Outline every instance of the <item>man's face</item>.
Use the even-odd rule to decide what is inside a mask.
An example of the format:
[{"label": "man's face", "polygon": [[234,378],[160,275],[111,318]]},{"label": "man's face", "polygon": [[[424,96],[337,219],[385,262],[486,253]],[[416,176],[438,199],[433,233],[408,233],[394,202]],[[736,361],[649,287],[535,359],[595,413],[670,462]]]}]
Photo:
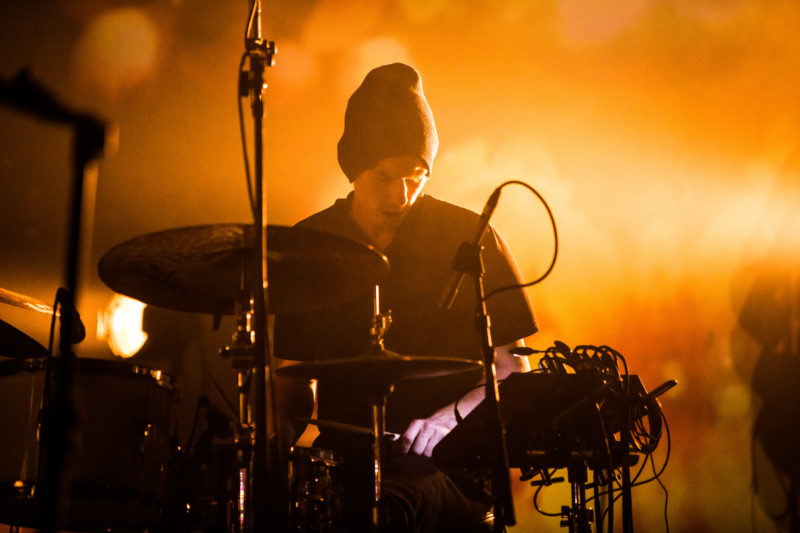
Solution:
[{"label": "man's face", "polygon": [[381,159],[376,166],[361,173],[353,182],[354,191],[353,208],[357,210],[372,223],[382,228],[396,229],[421,193],[428,179],[428,171],[419,158],[408,156],[394,156]]}]

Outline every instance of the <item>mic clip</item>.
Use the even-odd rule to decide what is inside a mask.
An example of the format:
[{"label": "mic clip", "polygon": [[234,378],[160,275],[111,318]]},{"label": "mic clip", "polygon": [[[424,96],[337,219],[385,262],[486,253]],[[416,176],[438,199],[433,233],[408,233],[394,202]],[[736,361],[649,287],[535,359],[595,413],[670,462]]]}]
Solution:
[{"label": "mic clip", "polygon": [[451,309],[454,302],[460,290],[461,285],[467,273],[469,273],[481,276],[485,273],[481,256],[481,252],[483,248],[479,243],[472,243],[464,241],[459,247],[453,260],[452,267],[455,273],[441,297],[439,301],[439,307],[447,310]]},{"label": "mic clip", "polygon": [[452,267],[455,271],[464,273],[475,274],[484,274],[483,264],[480,258],[480,254],[484,247],[478,243],[462,242],[453,260]]}]

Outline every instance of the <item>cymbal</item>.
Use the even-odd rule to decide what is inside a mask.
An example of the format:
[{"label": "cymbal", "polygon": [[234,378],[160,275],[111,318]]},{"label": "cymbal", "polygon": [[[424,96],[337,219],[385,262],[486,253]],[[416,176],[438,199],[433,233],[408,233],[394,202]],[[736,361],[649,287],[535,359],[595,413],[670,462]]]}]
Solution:
[{"label": "cymbal", "polygon": [[31,297],[5,289],[0,288],[0,302],[6,303],[18,307],[46,314],[52,314],[53,312],[52,307],[41,301]]},{"label": "cymbal", "polygon": [[3,356],[17,358],[33,358],[44,357],[48,355],[47,349],[39,343],[21,331],[0,319],[0,355]]},{"label": "cymbal", "polygon": [[436,377],[481,368],[482,364],[473,360],[439,356],[403,356],[385,349],[354,357],[304,362],[278,368],[276,373],[289,377],[346,382],[356,382],[365,383],[374,382],[394,384],[404,379]]},{"label": "cymbal", "polygon": [[[115,291],[154,306],[183,311],[217,314],[234,314],[236,299],[241,292],[255,256],[253,226],[244,224],[218,224],[171,229],[136,237],[109,250],[99,261],[98,272],[105,284]],[[316,309],[343,302],[370,290],[388,274],[388,259],[375,249],[348,239],[313,230],[270,225],[267,229],[267,261],[269,312],[289,313]]]}]

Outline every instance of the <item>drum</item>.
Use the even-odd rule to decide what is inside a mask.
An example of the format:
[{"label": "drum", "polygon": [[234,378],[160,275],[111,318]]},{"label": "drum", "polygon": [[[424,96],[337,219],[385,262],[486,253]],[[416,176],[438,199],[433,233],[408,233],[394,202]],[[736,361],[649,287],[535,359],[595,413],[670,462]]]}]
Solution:
[{"label": "drum", "polygon": [[343,485],[341,469],[341,459],[331,451],[315,448],[304,448],[295,446],[290,449],[288,470],[290,508],[289,519],[292,530],[329,533],[343,531]]},{"label": "drum", "polygon": [[236,444],[230,443],[211,443],[210,439],[205,445],[188,450],[189,455],[181,458],[181,480],[176,486],[176,494],[179,499],[179,504],[175,509],[178,519],[173,521],[179,526],[172,529],[184,531],[221,532],[234,531],[237,520],[240,493],[238,451]]},{"label": "drum", "polygon": [[[178,396],[172,380],[159,371],[114,361],[94,359],[75,359],[72,393],[77,421],[72,434],[72,444],[62,476],[65,486],[66,515],[59,527],[74,529],[103,529],[121,527],[141,527],[158,523],[165,499],[168,468],[173,455]],[[0,363],[0,511],[0,522],[36,528],[40,512],[35,497],[39,481],[41,412],[47,365],[47,360],[14,360]]]}]

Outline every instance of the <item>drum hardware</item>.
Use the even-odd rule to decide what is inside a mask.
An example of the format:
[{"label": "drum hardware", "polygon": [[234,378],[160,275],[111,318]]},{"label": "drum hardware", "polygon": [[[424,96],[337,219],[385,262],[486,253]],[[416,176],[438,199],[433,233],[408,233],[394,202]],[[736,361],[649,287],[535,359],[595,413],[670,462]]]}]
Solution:
[{"label": "drum hardware", "polygon": [[[375,285],[374,302],[371,332],[371,347],[360,356],[299,363],[277,369],[277,373],[288,377],[334,381],[366,385],[371,397],[371,430],[367,433],[372,436],[373,477],[370,516],[371,529],[377,533],[383,526],[381,520],[383,443],[386,433],[386,402],[396,383],[404,379],[447,375],[479,368],[480,364],[472,360],[435,356],[403,356],[385,349],[383,337],[391,322],[390,315],[382,315],[380,311],[379,287]],[[348,424],[341,425],[336,422],[318,421],[316,425],[338,429],[349,429],[361,434],[362,430]]]},{"label": "drum hardware", "polygon": [[[73,388],[77,418],[70,460],[65,471],[65,517],[57,525],[62,528],[77,529],[145,528],[158,524],[167,498],[167,473],[174,458],[173,437],[177,420],[177,391],[171,378],[160,371],[113,361],[94,359],[76,359]],[[8,360],[0,364],[0,397],[4,404],[17,406],[15,410],[0,411],[0,449],[4,450],[0,464],[0,522],[41,528],[45,520],[40,511],[39,491],[42,483],[41,444],[42,403],[46,385],[46,371],[53,361],[49,359]]]},{"label": "drum hardware", "polygon": [[290,502],[288,530],[312,533],[329,533],[343,531],[343,484],[338,472],[343,461],[334,453],[323,449],[292,446],[289,451],[287,476]]},{"label": "drum hardware", "polygon": [[[102,258],[98,267],[101,279],[112,289],[149,304],[173,309],[209,313],[216,317],[233,312],[244,265],[249,277],[253,306],[251,375],[238,371],[237,384],[242,399],[244,387],[252,380],[252,395],[245,410],[240,399],[240,443],[249,442],[252,449],[251,471],[240,471],[242,487],[249,486],[253,497],[239,502],[239,526],[242,530],[263,531],[267,529],[268,475],[271,465],[267,449],[267,384],[271,385],[274,365],[270,364],[270,350],[267,329],[267,313],[290,312],[321,307],[347,298],[380,281],[387,269],[386,258],[372,249],[347,240],[304,230],[268,227],[263,168],[264,72],[272,63],[276,48],[274,42],[263,39],[261,33],[261,0],[252,0],[245,33],[245,49],[239,71],[239,96],[250,100],[253,118],[254,180],[251,186],[246,145],[244,152],[253,224],[210,226],[153,234],[111,250]],[[277,446],[277,472],[281,470],[281,446]],[[279,500],[286,492],[279,488],[274,491]],[[276,416],[272,413],[272,423],[279,432]],[[302,235],[314,235],[309,240],[302,239]],[[250,70],[243,70],[247,58]],[[279,514],[286,508],[278,505]]]},{"label": "drum hardware", "polygon": [[[198,400],[191,429],[186,446],[173,472],[172,499],[158,530],[167,531],[204,531],[221,533],[234,530],[238,501],[238,446],[233,442],[234,428],[231,418],[216,407],[204,394]],[[202,412],[205,422],[203,430],[195,438]]]},{"label": "drum hardware", "polygon": [[404,356],[375,346],[362,355],[355,357],[307,362],[303,362],[277,369],[277,373],[288,377],[334,381],[363,384],[367,384],[372,397],[371,416],[373,444],[372,448],[374,468],[373,493],[370,522],[375,531],[380,530],[381,475],[383,434],[386,435],[385,420],[386,400],[396,383],[404,379],[441,376],[477,369],[481,364],[473,360],[436,356]]},{"label": "drum hardware", "polygon": [[[97,267],[101,278],[113,290],[152,305],[183,311],[210,313],[215,315],[236,314],[236,327],[229,344],[220,350],[220,355],[229,360],[237,375],[237,388],[239,399],[237,429],[235,436],[237,478],[235,532],[252,530],[251,517],[253,510],[254,452],[258,437],[257,413],[254,408],[254,382],[256,375],[256,298],[249,296],[248,288],[254,285],[248,266],[254,257],[254,226],[242,224],[223,224],[179,228],[140,236],[116,246],[103,255]],[[336,236],[310,230],[269,226],[267,232],[271,247],[268,256],[271,312],[290,312],[312,310],[354,297],[380,281],[388,271],[387,259],[372,248]]]},{"label": "drum hardware", "polygon": [[252,466],[254,443],[256,435],[250,399],[253,375],[256,370],[254,365],[255,353],[254,331],[252,327],[252,318],[254,314],[254,301],[250,297],[246,311],[239,314],[236,329],[232,337],[232,343],[220,350],[222,357],[229,358],[237,375],[238,417],[234,439],[236,455],[237,474],[236,478],[237,488],[236,515],[237,532],[246,531],[249,526],[248,510],[253,503]]}]

